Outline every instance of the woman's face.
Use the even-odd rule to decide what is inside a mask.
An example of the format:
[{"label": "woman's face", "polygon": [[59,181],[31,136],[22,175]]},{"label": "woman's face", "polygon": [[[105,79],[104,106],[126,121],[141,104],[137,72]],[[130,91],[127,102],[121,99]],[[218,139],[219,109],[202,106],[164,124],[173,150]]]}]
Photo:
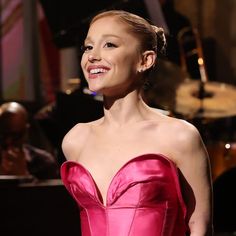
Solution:
[{"label": "woman's face", "polygon": [[81,65],[90,90],[104,94],[114,96],[123,93],[131,88],[137,80],[138,70],[141,58],[140,45],[139,40],[129,32],[126,24],[119,21],[115,17],[107,16],[108,17],[101,18],[97,20],[91,25],[84,43],[84,51],[81,62]]}]

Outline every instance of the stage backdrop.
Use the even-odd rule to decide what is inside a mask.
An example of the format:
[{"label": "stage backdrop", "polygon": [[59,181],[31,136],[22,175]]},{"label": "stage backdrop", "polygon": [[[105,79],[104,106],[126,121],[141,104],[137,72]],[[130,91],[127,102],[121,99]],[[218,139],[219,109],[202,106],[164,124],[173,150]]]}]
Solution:
[{"label": "stage backdrop", "polygon": [[25,0],[0,0],[0,9],[1,31],[0,38],[1,42],[0,59],[0,66],[1,100],[13,100],[34,101],[43,103],[53,100],[55,92],[59,84],[59,54],[51,39],[50,31],[48,29],[48,24],[40,5],[37,1]]}]

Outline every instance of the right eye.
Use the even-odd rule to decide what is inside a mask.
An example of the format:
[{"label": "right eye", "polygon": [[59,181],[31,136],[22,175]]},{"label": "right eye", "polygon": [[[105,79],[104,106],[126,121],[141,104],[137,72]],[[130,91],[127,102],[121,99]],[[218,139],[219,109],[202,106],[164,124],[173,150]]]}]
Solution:
[{"label": "right eye", "polygon": [[81,47],[81,51],[84,52],[92,50],[94,48],[90,45],[84,45]]}]

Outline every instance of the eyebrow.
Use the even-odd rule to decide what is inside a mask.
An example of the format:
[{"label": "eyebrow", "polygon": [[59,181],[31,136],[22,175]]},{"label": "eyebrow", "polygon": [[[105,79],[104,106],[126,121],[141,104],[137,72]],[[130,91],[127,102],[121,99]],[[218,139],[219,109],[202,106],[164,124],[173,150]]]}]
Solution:
[{"label": "eyebrow", "polygon": [[[105,34],[101,37],[104,38],[113,37],[118,39],[122,39],[120,36],[112,34]],[[89,41],[94,41],[89,37],[87,37],[84,42]]]}]

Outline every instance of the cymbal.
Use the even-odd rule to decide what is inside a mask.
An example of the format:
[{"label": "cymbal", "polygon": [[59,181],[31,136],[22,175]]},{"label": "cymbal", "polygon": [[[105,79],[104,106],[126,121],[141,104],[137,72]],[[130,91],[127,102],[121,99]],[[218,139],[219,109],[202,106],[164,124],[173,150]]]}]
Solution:
[{"label": "cymbal", "polygon": [[176,104],[175,111],[180,114],[190,117],[195,118],[193,117],[212,118],[219,118],[231,116],[236,115],[236,87],[232,85],[224,83],[216,82],[205,82],[201,88],[201,81],[191,80],[187,80],[179,86],[176,93]]}]

